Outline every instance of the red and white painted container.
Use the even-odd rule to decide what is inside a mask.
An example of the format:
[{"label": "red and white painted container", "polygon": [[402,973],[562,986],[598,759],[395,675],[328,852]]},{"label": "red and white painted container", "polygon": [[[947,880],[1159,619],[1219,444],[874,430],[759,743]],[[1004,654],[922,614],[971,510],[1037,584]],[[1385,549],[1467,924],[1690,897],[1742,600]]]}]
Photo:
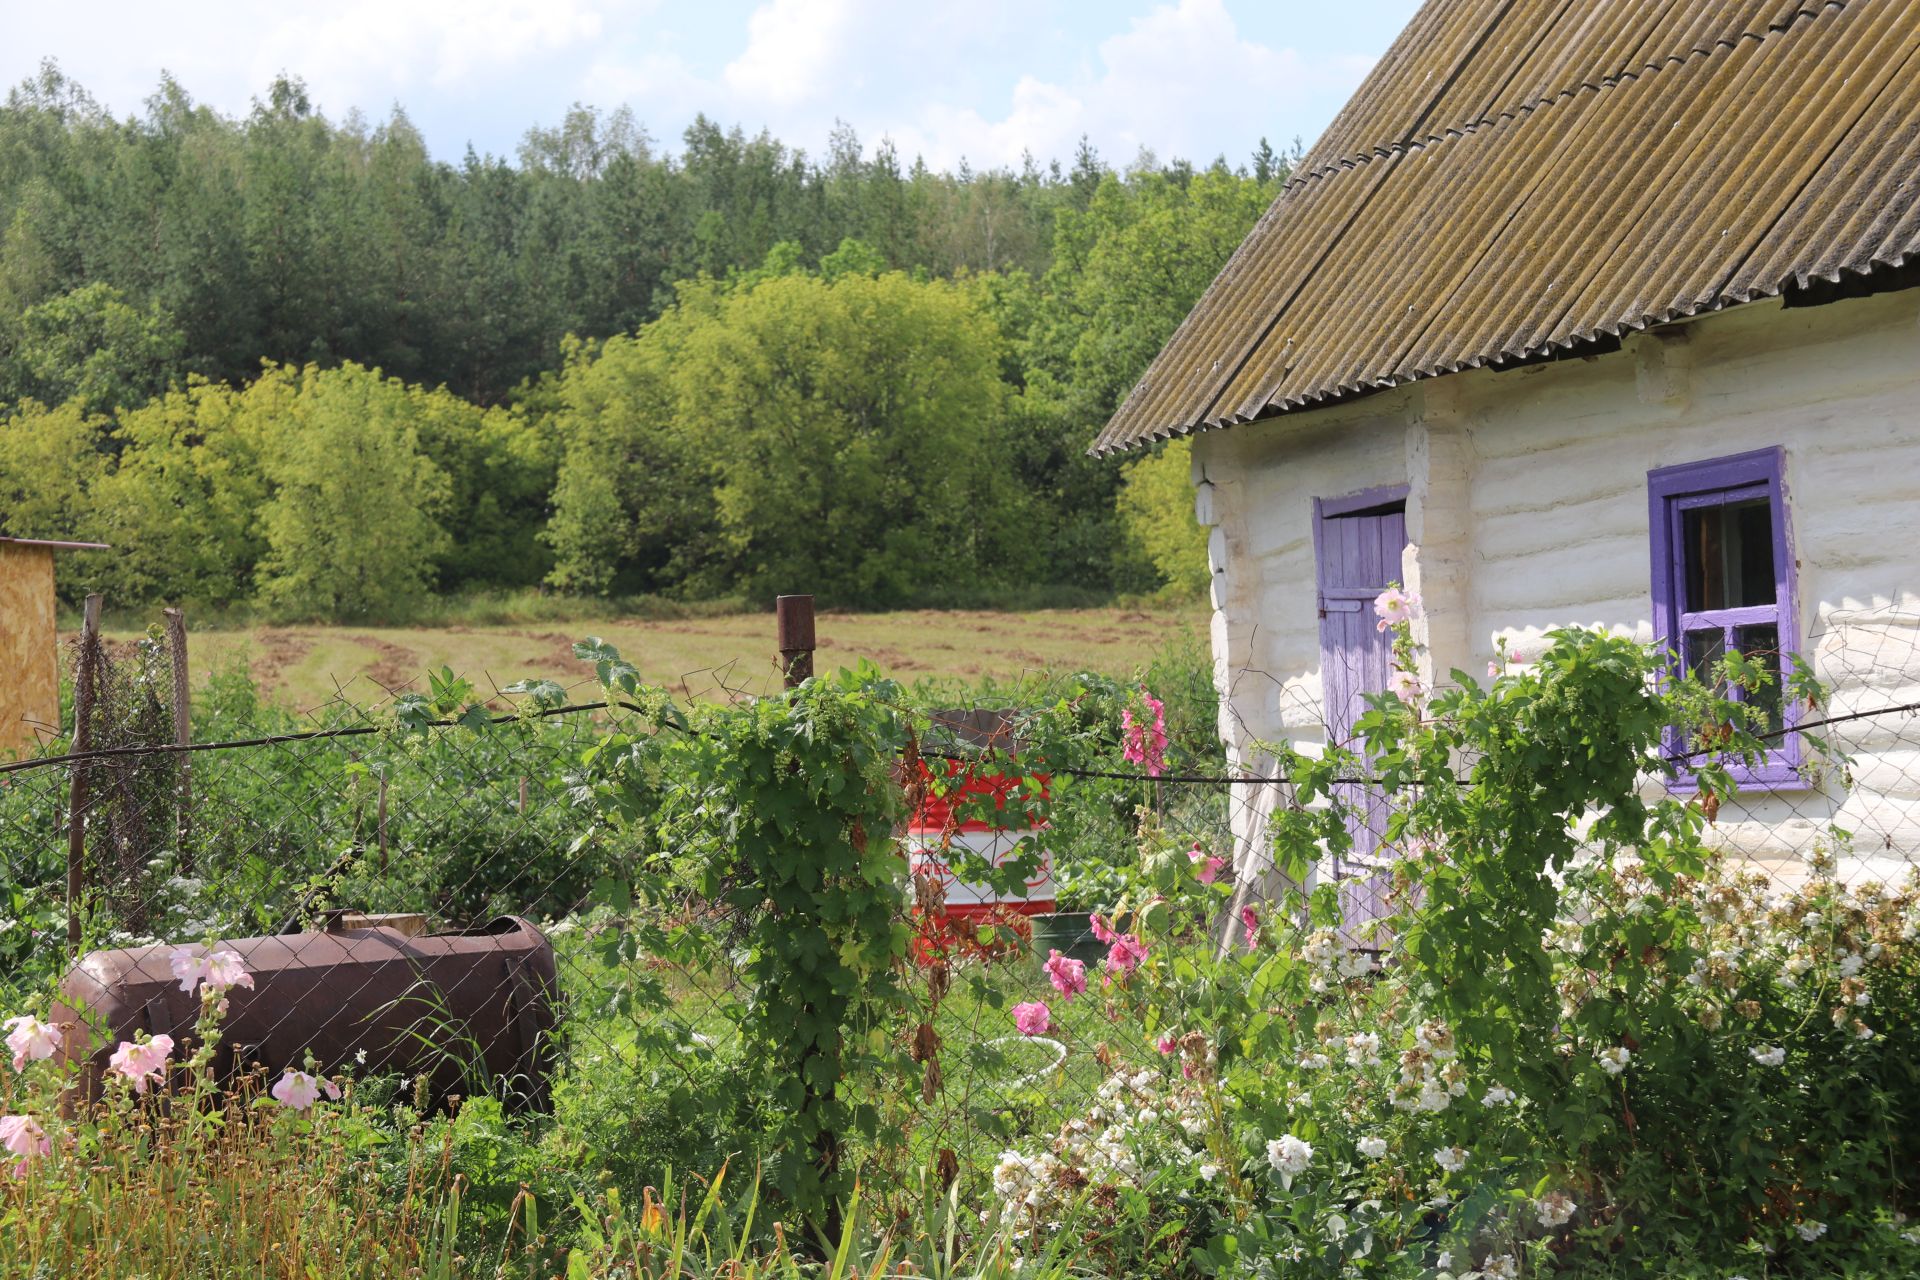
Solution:
[{"label": "red and white painted container", "polygon": [[[948,794],[935,796],[930,785],[905,831],[911,873],[936,879],[944,893],[943,920],[926,922],[956,939],[973,937],[987,924],[1009,925],[1024,936],[1030,931],[1023,918],[1055,911],[1055,888],[1051,856],[1044,844],[1046,825],[1025,807],[1021,777],[975,773],[962,761],[948,761]],[[951,865],[963,849],[997,867],[1018,860],[1039,842],[1038,862],[1019,893],[1001,892],[990,886],[962,879]],[[970,746],[1003,743],[1004,719],[994,722],[999,713],[961,712],[936,714],[936,723]],[[924,761],[919,767],[930,783],[932,775]]]},{"label": "red and white painted container", "polygon": [[[1050,913],[1055,910],[1051,856],[1042,845],[1039,863],[1026,882],[1024,895],[1003,895],[991,887],[962,880],[949,865],[955,851],[963,849],[998,867],[1023,855],[1022,843],[1044,840],[1045,822],[1036,822],[1019,803],[1019,780],[1001,775],[969,776],[958,789],[943,797],[929,793],[909,823],[906,834],[911,872],[934,877],[944,888],[947,915],[960,919],[983,918],[1010,910],[1019,915]],[[993,796],[991,820],[982,814],[975,796]],[[964,767],[955,764],[955,775]]]}]

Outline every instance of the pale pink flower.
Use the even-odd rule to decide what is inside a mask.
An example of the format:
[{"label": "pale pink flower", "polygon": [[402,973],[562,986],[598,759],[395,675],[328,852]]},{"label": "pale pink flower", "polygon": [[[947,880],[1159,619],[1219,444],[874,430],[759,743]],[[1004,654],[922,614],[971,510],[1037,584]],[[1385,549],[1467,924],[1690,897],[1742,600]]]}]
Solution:
[{"label": "pale pink flower", "polygon": [[1239,917],[1243,927],[1248,948],[1252,949],[1257,946],[1260,924],[1257,910],[1251,904],[1242,908]]},{"label": "pale pink flower", "polygon": [[254,988],[253,978],[244,967],[243,959],[237,952],[223,949],[212,953],[205,961],[205,980],[208,985],[221,992],[235,986],[245,987],[250,990]]},{"label": "pale pink flower", "polygon": [[187,947],[174,948],[170,956],[170,967],[183,992],[192,993],[199,984],[203,983],[218,995],[234,986],[254,987],[253,979],[246,970],[241,955],[229,949],[217,950],[206,956],[197,955]]},{"label": "pale pink flower", "polygon": [[1105,922],[1100,914],[1094,912],[1090,919],[1090,925],[1091,931],[1096,940],[1103,944],[1109,944],[1119,935]]},{"label": "pale pink flower", "polygon": [[169,962],[172,974],[178,980],[180,988],[183,992],[191,994],[207,975],[207,960],[186,947],[177,947],[170,953]]},{"label": "pale pink flower", "polygon": [[323,1078],[320,1082],[321,1090],[329,1100],[338,1102],[342,1098],[343,1094],[341,1087],[336,1080],[329,1078]]},{"label": "pale pink flower", "polygon": [[164,1080],[168,1059],[174,1047],[174,1041],[170,1035],[160,1034],[143,1043],[122,1041],[110,1057],[108,1070],[128,1078],[136,1093],[144,1094],[150,1081],[154,1079]]},{"label": "pale pink flower", "polygon": [[1052,949],[1043,967],[1052,985],[1070,1001],[1086,990],[1087,983],[1084,962],[1076,958],[1064,956],[1056,949]]},{"label": "pale pink flower", "polygon": [[18,1158],[10,1168],[11,1175],[16,1178],[23,1177],[30,1161],[51,1151],[51,1142],[37,1122],[31,1116],[0,1115],[0,1146]]},{"label": "pale pink flower", "polygon": [[1043,1034],[1050,1029],[1050,1010],[1044,1002],[1027,1002],[1014,1005],[1013,1012],[1017,1029],[1023,1036],[1034,1036]]},{"label": "pale pink flower", "polygon": [[1520,650],[1509,650],[1506,655],[1508,664],[1514,666],[1518,666],[1525,665],[1528,660],[1524,652]]},{"label": "pale pink flower", "polygon": [[1419,596],[1404,591],[1397,586],[1389,587],[1378,595],[1373,603],[1373,609],[1379,619],[1377,629],[1384,632],[1390,626],[1410,622],[1420,616],[1421,605]]},{"label": "pale pink flower", "polygon": [[1502,671],[1501,664],[1495,660],[1490,660],[1487,665],[1487,675],[1489,679],[1495,679],[1499,677]]},{"label": "pale pink flower", "polygon": [[60,1042],[61,1032],[58,1026],[40,1020],[30,1015],[20,1015],[7,1019],[4,1024],[8,1031],[6,1044],[13,1054],[13,1066],[16,1071],[22,1070],[27,1061],[49,1059],[56,1053]]},{"label": "pale pink flower", "polygon": [[319,1098],[321,1090],[319,1079],[309,1073],[288,1068],[281,1078],[270,1090],[270,1095],[284,1106],[296,1111],[304,1111],[311,1107]]},{"label": "pale pink flower", "polygon": [[1146,714],[1137,718],[1131,706],[1122,709],[1123,758],[1128,762],[1142,765],[1150,776],[1157,777],[1163,772],[1168,739],[1165,727],[1164,705],[1143,686],[1138,690]]},{"label": "pale pink flower", "polygon": [[1422,687],[1414,674],[1397,668],[1388,678],[1388,691],[1404,703],[1411,704],[1421,696]]},{"label": "pale pink flower", "polygon": [[1131,973],[1148,955],[1147,947],[1136,935],[1129,933],[1115,935],[1110,945],[1106,966],[1110,974],[1123,977]]},{"label": "pale pink flower", "polygon": [[1190,860],[1196,867],[1196,875],[1201,883],[1210,885],[1216,881],[1220,873],[1226,866],[1226,860],[1220,856],[1207,854],[1197,840],[1188,854]]}]

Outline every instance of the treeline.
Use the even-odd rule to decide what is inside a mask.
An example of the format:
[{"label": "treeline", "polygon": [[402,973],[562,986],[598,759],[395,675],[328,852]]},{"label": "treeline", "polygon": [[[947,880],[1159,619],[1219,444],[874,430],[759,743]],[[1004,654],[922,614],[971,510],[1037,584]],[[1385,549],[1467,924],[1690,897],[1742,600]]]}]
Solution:
[{"label": "treeline", "polygon": [[545,587],[586,593],[707,595],[808,586],[835,601],[877,604],[980,599],[1010,583],[1127,591],[1204,579],[1179,455],[1121,468],[1085,458],[1085,445],[1278,189],[1285,166],[1266,149],[1240,169],[1140,162],[1117,173],[1084,146],[1072,166],[941,174],[839,133],[824,161],[701,119],[668,154],[627,119],[576,108],[557,129],[530,131],[515,163],[469,154],[458,166],[434,161],[401,112],[379,127],[317,115],[297,82],[281,80],[244,120],[220,116],[166,81],[138,119],[114,120],[51,67],[0,106],[0,406],[0,533],[109,540],[116,553],[72,562],[67,588],[107,587],[120,602],[165,598],[314,618],[401,618],[431,591]]}]

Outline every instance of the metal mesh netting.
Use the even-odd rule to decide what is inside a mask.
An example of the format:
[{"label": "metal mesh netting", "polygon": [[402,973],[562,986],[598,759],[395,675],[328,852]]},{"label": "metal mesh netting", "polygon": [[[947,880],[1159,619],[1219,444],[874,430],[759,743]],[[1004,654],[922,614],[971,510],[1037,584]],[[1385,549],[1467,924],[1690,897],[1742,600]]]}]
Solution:
[{"label": "metal mesh netting", "polygon": [[[241,1050],[293,1062],[312,1049],[322,1070],[395,1071],[427,1079],[433,1092],[547,1104],[542,1078],[565,1083],[617,1068],[636,1090],[717,1087],[746,1076],[739,1027],[753,990],[741,916],[645,830],[595,825],[576,791],[576,764],[606,729],[593,710],[465,728],[397,733],[393,708],[334,703],[300,724],[235,692],[210,691],[210,710],[238,745],[167,752],[164,653],[138,650],[110,656],[86,781],[83,919],[88,947],[108,949],[263,938],[250,963],[303,976],[274,1000],[235,990],[231,1018]],[[906,1138],[889,1156],[924,1167],[955,1151],[979,1152],[1019,1134],[1048,1134],[1096,1095],[1119,1067],[1157,1052],[1121,1026],[1100,998],[1061,1002],[1041,965],[1053,948],[1084,960],[1097,995],[1106,952],[1084,917],[1066,911],[993,934],[956,933],[916,947],[916,979],[933,1013],[912,1049],[927,1071],[916,1104],[887,1120]],[[1787,893],[1822,868],[1848,886],[1904,882],[1920,859],[1920,617],[1882,609],[1822,615],[1805,651],[1832,689],[1831,701],[1777,741],[1798,769],[1793,785],[1751,789],[1721,804],[1712,830],[1732,860]],[[1235,890],[1215,930],[1217,945],[1234,946],[1244,908],[1270,919],[1290,886],[1274,868],[1263,827],[1290,790],[1249,760],[1245,772],[1173,778],[1116,778],[1065,790],[1042,839],[1064,863],[1103,843],[1106,858],[1123,864],[1143,837],[1227,858]],[[49,988],[66,968],[68,809],[75,763],[49,759],[0,766],[0,854],[12,895],[0,925],[0,982],[10,1008]],[[1396,907],[1384,826],[1356,843],[1357,856],[1316,866],[1312,880],[1341,884],[1348,945],[1377,948],[1371,921]],[[125,1025],[184,1035],[197,1006],[168,979],[169,947],[148,951],[147,995]],[[366,916],[424,916],[406,927],[450,936],[370,944]],[[495,922],[508,915],[529,919],[553,945],[553,973],[529,967],[525,935]],[[1042,999],[1053,1007],[1046,1032],[1022,1035],[1009,1010]],[[642,899],[615,890],[642,862],[662,871]],[[1357,822],[1384,819],[1355,779]],[[424,958],[436,948],[466,958],[442,970]],[[1315,708],[1302,700],[1287,720],[1312,724]],[[670,932],[696,946],[659,946]]]}]

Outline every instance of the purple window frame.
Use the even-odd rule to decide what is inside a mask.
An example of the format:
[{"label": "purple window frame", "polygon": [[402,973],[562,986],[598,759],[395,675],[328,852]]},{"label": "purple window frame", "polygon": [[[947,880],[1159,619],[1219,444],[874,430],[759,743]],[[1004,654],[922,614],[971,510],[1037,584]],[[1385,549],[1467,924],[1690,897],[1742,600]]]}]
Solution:
[{"label": "purple window frame", "polygon": [[[1648,472],[1653,618],[1656,641],[1676,664],[1684,660],[1686,634],[1718,627],[1725,633],[1739,626],[1774,624],[1779,629],[1782,677],[1790,671],[1790,656],[1798,653],[1796,573],[1783,448],[1777,446],[1716,459],[1659,468]],[[1684,611],[1685,545],[1681,532],[1682,514],[1691,507],[1765,495],[1769,501],[1772,529],[1775,599],[1773,604],[1690,614]],[[1740,785],[1766,789],[1783,789],[1801,785],[1802,744],[1795,730],[1800,718],[1798,709],[1782,696],[1782,720],[1786,731],[1759,765],[1732,764],[1728,770]],[[1694,777],[1682,764],[1673,784],[1678,789],[1693,789]],[[1680,756],[1687,749],[1675,730],[1668,735],[1669,756]]]}]

